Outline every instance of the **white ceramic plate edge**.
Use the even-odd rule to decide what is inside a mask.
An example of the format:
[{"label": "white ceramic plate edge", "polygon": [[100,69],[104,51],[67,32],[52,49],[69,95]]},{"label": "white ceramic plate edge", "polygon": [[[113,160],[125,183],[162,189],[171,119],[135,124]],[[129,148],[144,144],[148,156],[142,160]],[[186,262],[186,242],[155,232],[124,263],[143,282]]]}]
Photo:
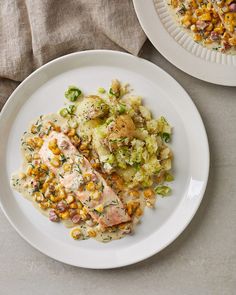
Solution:
[{"label": "white ceramic plate edge", "polygon": [[213,63],[196,56],[187,51],[179,44],[173,38],[164,27],[157,13],[153,0],[133,0],[135,10],[140,23],[145,33],[156,49],[169,61],[178,68],[192,76],[193,76],[201,80],[220,85],[229,86],[236,86],[236,66]]},{"label": "white ceramic plate edge", "polygon": [[[176,232],[162,247],[156,250],[140,255],[138,259],[130,260],[125,263],[119,264],[112,266],[108,264],[104,263],[103,265],[95,266],[88,265],[84,264],[78,266],[88,268],[96,268],[100,269],[105,268],[111,268],[124,266],[138,262],[147,258],[151,256],[160,251],[176,239],[179,235],[187,226],[196,212],[200,204],[204,194],[206,188],[209,170],[209,149],[206,132],[199,113],[191,100],[188,101],[196,111],[196,115],[198,116],[198,120],[201,126],[200,127],[203,132],[202,137],[203,135],[204,142],[203,144],[206,148],[206,168],[204,177],[205,181],[200,193],[197,203],[192,211],[190,215],[185,216],[184,224]],[[65,59],[68,57],[64,56],[52,61],[38,69],[23,81],[13,93],[5,105],[0,115],[0,126],[4,123],[5,118],[8,114],[8,111],[11,111],[12,106],[12,102],[14,97],[21,88],[30,80],[32,76],[36,75],[36,73],[43,70],[43,69],[51,64],[56,62],[61,59]],[[6,217],[22,238],[29,242],[32,246],[41,252],[59,261],[69,264],[77,266],[79,265],[74,264],[73,261],[68,262],[68,261],[62,258],[55,255],[53,251],[42,251],[38,245],[31,241],[22,231],[12,220],[8,215],[4,208],[0,202],[1,207]],[[125,53],[109,51],[101,50],[96,50],[92,51],[70,54],[69,56],[75,55],[92,54],[114,54],[125,55],[138,60],[137,58]],[[151,67],[155,68],[155,65],[145,60],[139,59],[140,62],[148,63]],[[173,80],[169,75],[162,70],[163,74],[167,76]],[[181,86],[176,82],[181,90],[185,92]]]}]

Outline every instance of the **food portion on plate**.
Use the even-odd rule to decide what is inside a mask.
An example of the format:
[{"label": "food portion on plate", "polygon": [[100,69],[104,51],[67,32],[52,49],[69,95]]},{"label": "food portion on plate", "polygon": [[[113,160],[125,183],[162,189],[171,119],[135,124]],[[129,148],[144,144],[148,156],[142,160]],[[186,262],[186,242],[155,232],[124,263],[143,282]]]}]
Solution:
[{"label": "food portion on plate", "polygon": [[151,112],[143,105],[141,97],[133,96],[128,85],[123,85],[117,80],[113,80],[110,89],[99,88],[96,94],[84,95],[80,89],[71,85],[65,93],[68,104],[57,113],[42,115],[34,121],[23,135],[21,142],[23,161],[21,169],[12,175],[11,182],[12,187],[28,199],[32,201],[35,206],[53,222],[63,222],[66,227],[72,228],[70,234],[75,239],[81,240],[92,238],[102,242],[108,242],[115,239],[119,239],[133,232],[135,227],[144,213],[145,207],[154,208],[157,195],[164,196],[170,195],[171,189],[166,183],[174,180],[171,171],[173,155],[168,143],[171,139],[171,127],[164,117],[156,119],[152,118]]},{"label": "food portion on plate", "polygon": [[190,33],[194,41],[210,49],[219,51],[223,53],[232,54],[236,54],[236,1],[234,0],[167,0],[170,7],[178,23],[189,33]]}]

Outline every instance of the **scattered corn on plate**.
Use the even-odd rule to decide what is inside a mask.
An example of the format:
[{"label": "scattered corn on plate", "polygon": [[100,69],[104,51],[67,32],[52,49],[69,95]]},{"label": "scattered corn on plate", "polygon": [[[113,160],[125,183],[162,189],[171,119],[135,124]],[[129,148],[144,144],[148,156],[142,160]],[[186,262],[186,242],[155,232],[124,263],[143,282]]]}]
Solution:
[{"label": "scattered corn on plate", "polygon": [[171,0],[167,2],[171,8],[177,21],[186,31],[190,33],[194,41],[201,44],[206,47],[223,53],[232,54],[236,53],[236,0]]}]

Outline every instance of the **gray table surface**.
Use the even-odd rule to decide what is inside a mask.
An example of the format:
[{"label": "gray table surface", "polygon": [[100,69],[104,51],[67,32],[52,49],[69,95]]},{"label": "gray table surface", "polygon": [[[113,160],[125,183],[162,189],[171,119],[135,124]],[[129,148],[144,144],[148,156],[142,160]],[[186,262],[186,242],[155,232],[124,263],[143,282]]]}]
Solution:
[{"label": "gray table surface", "polygon": [[53,294],[86,294],[107,295],[125,294],[136,295],[146,294],[183,295],[188,294],[195,295],[231,295],[236,294],[236,183],[235,179],[236,171],[236,88],[219,86],[207,83],[194,78],[184,73],[175,67],[162,57],[148,41],[143,48],[141,56],[155,63],[175,78],[186,90],[192,98],[202,116],[208,134],[211,156],[211,165],[208,186],[200,208],[190,224],[177,240],[160,253],[142,262],[135,265],[113,270],[90,270],[73,267],[57,262],[34,249],[21,238],[10,225],[4,215],[0,211],[0,294],[4,295]]}]

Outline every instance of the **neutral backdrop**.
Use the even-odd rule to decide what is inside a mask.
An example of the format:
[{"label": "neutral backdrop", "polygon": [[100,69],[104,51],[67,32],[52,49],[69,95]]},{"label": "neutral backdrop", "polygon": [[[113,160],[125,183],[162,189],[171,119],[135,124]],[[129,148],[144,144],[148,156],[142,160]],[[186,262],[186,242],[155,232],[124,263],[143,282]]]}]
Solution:
[{"label": "neutral backdrop", "polygon": [[211,165],[208,186],[202,203],[196,215],[188,227],[175,242],[160,253],[145,261],[128,267],[112,270],[90,270],[73,267],[57,262],[35,250],[22,239],[12,228],[2,212],[0,212],[0,295],[21,295],[42,294],[47,295],[74,294],[85,295],[89,294],[106,295],[127,294],[132,295],[151,294],[166,295],[236,295],[236,289],[236,141],[236,88],[224,87],[207,83],[191,77],[174,67],[157,52],[150,43],[147,41],[142,51],[141,56],[153,62],[162,68],[175,78],[186,90],[192,98],[198,109],[203,119],[209,139],[211,158]]}]

